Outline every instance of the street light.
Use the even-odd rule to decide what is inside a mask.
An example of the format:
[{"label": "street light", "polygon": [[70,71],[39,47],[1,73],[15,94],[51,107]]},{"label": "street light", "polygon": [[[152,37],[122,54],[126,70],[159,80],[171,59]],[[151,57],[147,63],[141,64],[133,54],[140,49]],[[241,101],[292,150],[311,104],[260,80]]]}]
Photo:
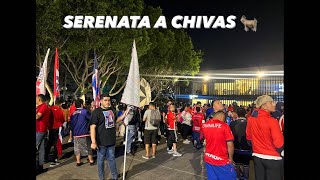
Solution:
[{"label": "street light", "polygon": [[207,75],[203,77],[204,81],[207,81],[211,78]]}]

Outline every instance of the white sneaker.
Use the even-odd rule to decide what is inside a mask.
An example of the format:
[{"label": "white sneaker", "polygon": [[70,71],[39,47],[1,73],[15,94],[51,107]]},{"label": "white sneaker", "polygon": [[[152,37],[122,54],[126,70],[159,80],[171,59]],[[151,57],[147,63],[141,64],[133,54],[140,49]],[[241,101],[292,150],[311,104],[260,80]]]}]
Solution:
[{"label": "white sneaker", "polygon": [[49,166],[49,167],[53,167],[61,164],[57,161],[57,158],[54,163],[53,161]]},{"label": "white sneaker", "polygon": [[171,150],[167,150],[168,154],[173,154],[174,152],[174,150],[172,148]]},{"label": "white sneaker", "polygon": [[174,151],[173,156],[179,157],[183,155],[177,152],[175,152]]},{"label": "white sneaker", "polygon": [[191,141],[187,139],[185,140],[190,143]]},{"label": "white sneaker", "polygon": [[183,144],[189,144],[191,142],[187,140],[185,140],[184,139]]}]

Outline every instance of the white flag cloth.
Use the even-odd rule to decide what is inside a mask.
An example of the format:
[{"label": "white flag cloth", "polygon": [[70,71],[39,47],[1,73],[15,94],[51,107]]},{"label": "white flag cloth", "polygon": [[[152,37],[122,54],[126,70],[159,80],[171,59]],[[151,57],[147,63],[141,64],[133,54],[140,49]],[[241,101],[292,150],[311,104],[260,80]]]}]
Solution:
[{"label": "white flag cloth", "polygon": [[126,85],[122,96],[121,102],[127,104],[127,105],[131,105],[136,107],[140,107],[140,80],[139,69],[137,53],[136,48],[135,41],[134,39],[132,50],[130,67],[129,72],[127,79]]},{"label": "white flag cloth", "polygon": [[36,85],[36,95],[43,94],[45,95],[46,93],[45,83],[47,78],[47,63],[48,57],[50,50],[50,48],[48,48],[43,65],[37,78]]},{"label": "white flag cloth", "polygon": [[[129,109],[133,109],[133,106],[138,107],[140,106],[140,78],[138,60],[135,41],[134,39],[133,43],[132,50],[130,67],[129,71],[125,88],[122,97],[121,102],[127,104]],[[124,155],[123,172],[123,180],[124,180],[126,176],[126,171],[125,173],[126,167],[126,161],[128,132],[128,128],[126,128],[125,147]],[[127,115],[125,119],[125,123],[128,124],[132,118],[132,116],[131,115]]]}]

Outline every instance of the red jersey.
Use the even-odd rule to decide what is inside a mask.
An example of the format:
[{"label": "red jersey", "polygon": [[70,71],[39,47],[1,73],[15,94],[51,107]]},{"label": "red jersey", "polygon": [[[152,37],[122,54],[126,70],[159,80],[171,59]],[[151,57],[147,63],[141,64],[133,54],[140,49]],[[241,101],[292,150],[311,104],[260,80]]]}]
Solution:
[{"label": "red jersey", "polygon": [[195,132],[200,132],[201,130],[202,124],[202,120],[206,119],[204,118],[204,114],[199,112],[199,113],[197,112],[192,115],[193,126],[192,130]]},{"label": "red jersey", "polygon": [[167,119],[168,129],[170,130],[174,130],[175,128],[175,123],[176,117],[175,113],[170,111],[170,112],[167,113]]},{"label": "red jersey", "polygon": [[64,113],[60,108],[59,106],[53,106],[51,107],[51,111],[53,114],[53,121],[49,128],[50,129],[58,129],[64,122]]},{"label": "red jersey", "polygon": [[210,119],[210,120],[203,124],[201,129],[203,134],[206,141],[206,145],[204,158],[205,162],[216,166],[220,166],[228,164],[233,162],[229,162],[227,147],[227,142],[232,140],[233,142],[234,138],[230,129],[227,123],[222,122],[216,119]]},{"label": "red jersey", "polygon": [[75,105],[72,104],[70,107],[68,120],[70,121],[70,119],[71,115],[75,112],[77,108],[76,109]]},{"label": "red jersey", "polygon": [[253,156],[254,155],[255,155],[262,158],[269,159],[271,158],[269,157],[275,157],[279,159],[280,155],[276,150],[276,148],[282,148],[284,144],[284,138],[282,133],[281,132],[279,124],[277,120],[270,115],[271,114],[266,111],[258,108],[257,113],[257,117],[252,116],[248,118],[248,121],[246,131],[246,139],[252,141]]},{"label": "red jersey", "polygon": [[40,113],[43,115],[38,119],[36,121],[36,132],[47,132],[49,123],[49,121],[51,113],[50,108],[47,104],[44,103],[42,104],[38,106],[37,106],[36,110],[36,114]]}]

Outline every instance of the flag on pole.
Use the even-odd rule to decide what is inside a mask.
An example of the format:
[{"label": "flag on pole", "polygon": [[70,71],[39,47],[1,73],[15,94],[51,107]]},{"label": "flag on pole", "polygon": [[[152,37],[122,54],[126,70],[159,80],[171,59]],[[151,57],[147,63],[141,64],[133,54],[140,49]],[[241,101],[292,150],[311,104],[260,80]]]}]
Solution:
[{"label": "flag on pole", "polygon": [[99,87],[100,83],[98,74],[98,66],[96,54],[94,51],[94,62],[93,71],[92,82],[93,98],[94,104],[96,108],[100,106],[100,91],[99,93],[100,89]]},{"label": "flag on pole", "polygon": [[[140,78],[138,60],[135,41],[134,39],[132,49],[131,60],[128,77],[127,78],[126,84],[122,97],[121,102],[127,104],[130,109],[132,110],[134,106],[136,107],[140,107]],[[125,179],[126,173],[125,174],[126,166],[126,160],[127,148],[128,132],[128,128],[126,128],[125,146],[123,172],[123,180]],[[129,111],[128,115],[125,118],[124,123],[127,124],[133,118],[133,114]]]},{"label": "flag on pole", "polygon": [[129,72],[127,79],[126,84],[122,97],[121,102],[126,104],[138,107],[140,107],[140,80],[139,69],[137,53],[136,48],[135,40],[134,40],[132,48],[131,60]]},{"label": "flag on pole", "polygon": [[56,48],[55,58],[54,71],[54,104],[56,100],[59,96],[60,98],[60,94],[59,79],[59,67],[58,52],[58,48]]},{"label": "flag on pole", "polygon": [[50,50],[50,48],[48,48],[42,67],[37,78],[36,85],[36,95],[43,94],[45,95],[46,93],[45,83],[47,78],[47,61]]}]

